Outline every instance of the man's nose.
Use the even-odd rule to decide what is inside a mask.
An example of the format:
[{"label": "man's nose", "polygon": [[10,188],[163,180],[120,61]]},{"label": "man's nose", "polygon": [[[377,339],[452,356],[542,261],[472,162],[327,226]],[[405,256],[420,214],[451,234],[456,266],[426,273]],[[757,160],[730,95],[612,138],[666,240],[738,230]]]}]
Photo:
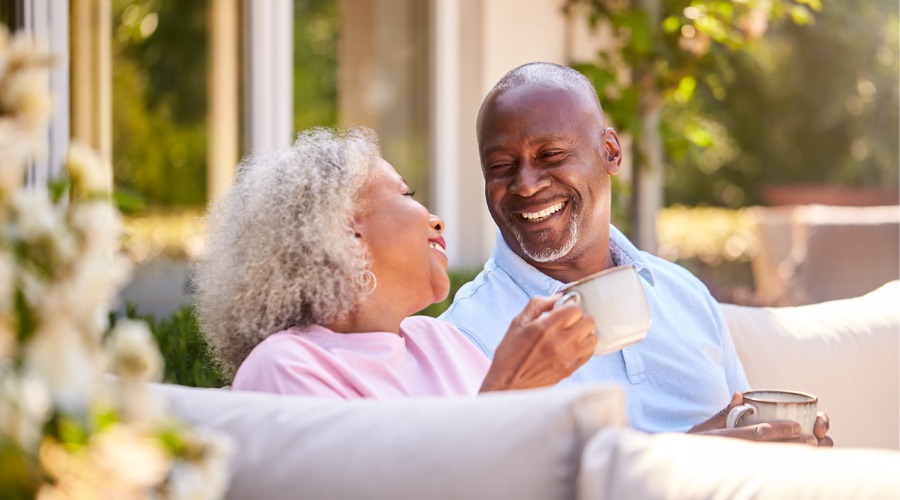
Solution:
[{"label": "man's nose", "polygon": [[550,179],[543,170],[532,162],[528,161],[522,163],[510,188],[510,192],[523,197],[527,197],[531,196],[550,185]]}]

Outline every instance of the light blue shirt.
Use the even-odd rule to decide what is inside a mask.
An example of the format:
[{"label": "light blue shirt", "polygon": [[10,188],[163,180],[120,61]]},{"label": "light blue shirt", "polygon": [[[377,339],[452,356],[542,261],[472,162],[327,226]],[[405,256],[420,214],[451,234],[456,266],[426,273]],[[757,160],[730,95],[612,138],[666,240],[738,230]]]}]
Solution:
[{"label": "light blue shirt", "polygon": [[[644,340],[621,351],[592,358],[561,384],[613,380],[625,388],[630,426],[648,432],[677,431],[682,432],[712,416],[728,404],[733,392],[748,390],[748,383],[718,304],[701,282],[681,267],[637,249],[618,229],[610,225],[610,253],[616,265],[635,264],[638,268],[651,310],[652,326]],[[491,358],[513,319],[522,311],[531,297],[553,295],[564,284],[544,274],[527,263],[512,251],[498,232],[494,253],[478,276],[459,290],[452,304],[441,318],[454,324]]]}]

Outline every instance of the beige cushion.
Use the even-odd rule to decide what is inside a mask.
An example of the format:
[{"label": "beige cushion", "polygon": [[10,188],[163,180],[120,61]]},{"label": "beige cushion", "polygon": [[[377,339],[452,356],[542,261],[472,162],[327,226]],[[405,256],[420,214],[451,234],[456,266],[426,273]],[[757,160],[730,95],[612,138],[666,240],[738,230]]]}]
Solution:
[{"label": "beige cushion", "polygon": [[737,499],[760,498],[783,499],[879,499],[897,498],[900,493],[900,452],[869,449],[821,449],[795,444],[752,443],[735,439],[677,434],[648,435],[623,429],[609,429],[598,434],[586,447],[578,480],[578,499]]},{"label": "beige cushion", "polygon": [[575,477],[584,443],[601,427],[625,425],[626,412],[621,388],[597,384],[575,388],[498,393],[474,398],[379,401],[335,401],[164,385],[155,387],[172,403],[175,412],[190,421],[234,436],[237,447],[229,498],[430,499],[565,499],[574,497]]},{"label": "beige cushion", "polygon": [[861,297],[805,306],[778,308],[758,308],[724,305],[722,309],[751,386],[758,389],[770,388],[799,390],[814,393],[819,397],[819,410],[828,413],[832,424],[830,433],[838,447],[873,447],[900,449],[900,398],[900,370],[897,363],[900,358],[900,282],[895,281]]}]

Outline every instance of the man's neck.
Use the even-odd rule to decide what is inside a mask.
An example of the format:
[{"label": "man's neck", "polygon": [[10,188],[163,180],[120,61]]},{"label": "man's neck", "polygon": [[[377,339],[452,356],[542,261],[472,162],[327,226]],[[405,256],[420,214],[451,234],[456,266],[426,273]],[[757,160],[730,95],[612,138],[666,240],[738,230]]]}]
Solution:
[{"label": "man's neck", "polygon": [[607,238],[606,243],[590,249],[575,257],[567,259],[563,262],[545,263],[538,263],[525,259],[531,265],[546,275],[563,283],[568,283],[579,280],[596,273],[610,268],[615,265],[609,250],[609,241]]}]

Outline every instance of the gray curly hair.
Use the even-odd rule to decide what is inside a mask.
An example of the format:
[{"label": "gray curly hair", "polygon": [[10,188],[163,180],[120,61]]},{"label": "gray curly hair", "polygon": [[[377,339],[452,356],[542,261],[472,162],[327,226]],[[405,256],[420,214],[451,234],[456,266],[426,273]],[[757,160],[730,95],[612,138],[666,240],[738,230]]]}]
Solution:
[{"label": "gray curly hair", "polygon": [[213,204],[206,217],[207,233],[204,255],[194,264],[193,290],[200,328],[227,377],[231,378],[252,349],[269,335],[288,328],[330,323],[353,309],[364,293],[365,283],[361,278],[367,266],[365,247],[352,231],[351,221],[359,206],[356,199],[381,155],[376,137],[371,130],[359,127],[346,132],[317,128],[300,133],[290,148],[250,155],[239,167],[236,181],[229,191]]}]

